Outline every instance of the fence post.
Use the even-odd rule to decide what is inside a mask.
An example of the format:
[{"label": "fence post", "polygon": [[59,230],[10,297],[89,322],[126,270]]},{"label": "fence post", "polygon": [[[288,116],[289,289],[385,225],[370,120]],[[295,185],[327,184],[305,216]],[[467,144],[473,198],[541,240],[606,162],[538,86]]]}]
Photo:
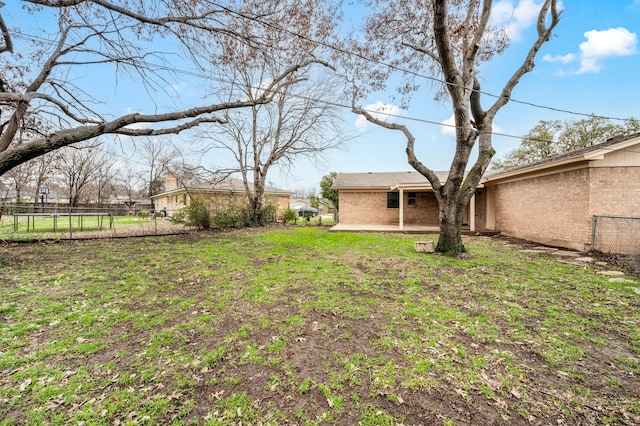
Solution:
[{"label": "fence post", "polygon": [[597,215],[593,215],[592,224],[591,246],[591,251],[595,251],[596,239],[597,218],[598,217]]},{"label": "fence post", "polygon": [[70,240],[72,237],[72,217],[71,208],[70,206],[68,210],[69,220],[69,230]]}]

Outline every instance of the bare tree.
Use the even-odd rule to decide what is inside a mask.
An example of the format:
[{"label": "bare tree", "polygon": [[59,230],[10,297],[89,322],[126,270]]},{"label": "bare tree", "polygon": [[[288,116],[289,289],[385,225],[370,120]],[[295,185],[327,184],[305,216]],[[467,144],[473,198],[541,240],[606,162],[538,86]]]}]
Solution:
[{"label": "bare tree", "polygon": [[119,172],[116,177],[116,188],[115,190],[116,196],[123,195],[127,198],[121,201],[130,206],[134,204],[133,199],[137,197],[141,192],[146,195],[146,190],[142,186],[144,180],[140,171],[134,170],[130,168],[127,168]]},{"label": "bare tree", "polygon": [[23,201],[23,195],[31,186],[30,184],[32,180],[31,175],[30,164],[23,164],[11,170],[4,176],[7,186],[15,191],[15,195],[16,203],[21,204]]},{"label": "bare tree", "polygon": [[[84,196],[85,201],[92,199],[100,201],[101,196],[100,191],[104,189],[104,184],[110,180],[111,172],[113,165],[112,155],[102,150],[99,143],[85,143],[79,145],[66,147],[56,152],[54,167],[56,173],[54,179],[60,188],[67,192],[70,207],[77,207]],[[89,193],[88,189],[92,184],[97,186],[95,193]]]},{"label": "bare tree", "polygon": [[[152,94],[161,94],[163,86],[168,86],[172,76],[166,60],[167,55],[180,55],[192,59],[192,66],[198,66],[203,60],[199,53],[207,52],[207,60],[218,61],[211,57],[211,48],[223,35],[258,50],[269,48],[269,41],[241,31],[247,18],[254,16],[253,9],[258,5],[260,10],[264,10],[259,1],[239,1],[227,3],[242,13],[231,13],[231,9],[206,0],[170,0],[155,3],[153,8],[145,0],[22,0],[23,5],[34,17],[34,22],[45,21],[56,12],[58,31],[51,40],[34,37],[6,24],[0,15],[0,30],[4,42],[0,46],[0,145],[0,176],[18,165],[51,151],[104,135],[148,136],[174,134],[196,127],[203,123],[222,123],[222,119],[214,114],[227,110],[268,103],[276,93],[288,85],[290,77],[316,61],[312,59],[283,67],[280,74],[274,76],[259,96],[253,99],[230,99],[224,102],[207,103],[150,114],[136,112],[119,116],[101,106],[101,102],[92,95],[91,88],[77,86],[73,77],[92,69],[110,69],[118,76],[127,71]],[[164,46],[181,45],[184,50],[164,52],[150,51],[146,48],[160,36],[170,40]],[[131,127],[135,123],[147,123],[147,128]],[[21,138],[25,132],[31,132],[33,137]],[[151,95],[148,104],[158,106]],[[214,50],[217,58],[221,61],[220,50]],[[269,21],[269,13],[259,19]],[[272,0],[271,5],[276,8],[278,2]],[[19,46],[16,40],[27,41]]]},{"label": "bare tree", "polygon": [[135,141],[139,148],[139,152],[138,157],[143,168],[144,182],[147,196],[151,197],[163,191],[165,182],[165,175],[170,170],[170,166],[180,155],[177,149],[168,140],[155,138],[142,138]]},{"label": "bare tree", "polygon": [[[271,103],[252,106],[243,110],[228,111],[225,116],[226,125],[202,134],[201,138],[207,147],[224,149],[231,153],[236,162],[236,169],[242,176],[254,224],[260,225],[264,223],[262,215],[265,201],[264,196],[268,174],[276,165],[286,167],[303,158],[315,160],[324,152],[345,142],[350,136],[338,128],[342,118],[337,108],[325,101],[330,100],[335,101],[341,91],[327,71],[332,67],[324,61],[316,61],[325,67],[308,68],[288,80],[290,84],[275,94]],[[258,37],[268,37],[272,45],[278,46],[277,54],[259,54],[233,39],[226,39],[224,47],[228,61],[224,70],[226,79],[235,82],[229,89],[231,98],[241,97],[254,101],[263,95],[263,85],[282,73],[288,64],[305,63],[322,54],[318,46],[329,41],[337,22],[337,13],[328,13],[322,3],[314,0],[288,0],[281,3],[280,20],[287,23],[287,32],[277,28],[251,25],[246,29]]]},{"label": "bare tree", "polygon": [[[377,10],[367,19],[364,40],[360,45],[362,55],[380,61],[391,62],[394,67],[376,68],[369,62],[359,68],[369,81],[364,81],[363,75],[356,75],[358,89],[354,94],[353,111],[379,126],[402,132],[407,140],[406,151],[409,164],[429,180],[439,204],[439,216],[440,234],[436,250],[445,253],[456,254],[465,251],[461,236],[463,212],[495,152],[492,146],[492,125],[497,112],[509,102],[512,91],[524,75],[533,69],[536,55],[544,43],[548,41],[560,18],[556,0],[545,0],[540,9],[536,23],[537,37],[530,47],[522,62],[504,85],[500,94],[486,110],[481,105],[482,94],[478,74],[480,64],[507,48],[508,40],[505,32],[488,24],[493,2],[489,0],[439,0],[398,2],[390,0],[371,0]],[[382,120],[356,105],[356,100],[370,91],[384,87],[393,70],[399,68],[406,70],[404,85],[397,88],[401,95],[415,94],[425,84],[417,80],[417,75],[431,73],[434,77],[439,95],[449,99],[453,111],[456,129],[456,149],[446,182],[441,182],[436,174],[415,156],[415,137],[407,126]],[[478,157],[467,172],[471,151],[478,144]],[[409,96],[403,100],[409,102]]]}]

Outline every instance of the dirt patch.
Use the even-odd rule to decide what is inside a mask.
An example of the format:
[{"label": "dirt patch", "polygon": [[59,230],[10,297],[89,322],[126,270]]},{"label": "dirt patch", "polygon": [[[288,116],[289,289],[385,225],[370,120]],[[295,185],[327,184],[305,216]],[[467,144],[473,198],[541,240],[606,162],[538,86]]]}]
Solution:
[{"label": "dirt patch", "polygon": [[[414,254],[409,236],[360,236],[361,240],[340,245],[330,233],[277,230],[263,238],[266,231],[251,229],[226,233],[211,232],[152,238],[7,245],[1,247],[0,287],[0,414],[18,424],[32,422],[140,423],[299,424],[456,424],[461,425],[638,424],[640,387],[638,317],[640,302],[636,294],[611,286],[587,266],[560,265],[554,257],[520,252],[531,243],[499,238],[469,238],[470,254],[458,259]],[[403,242],[409,249],[397,254]]]}]

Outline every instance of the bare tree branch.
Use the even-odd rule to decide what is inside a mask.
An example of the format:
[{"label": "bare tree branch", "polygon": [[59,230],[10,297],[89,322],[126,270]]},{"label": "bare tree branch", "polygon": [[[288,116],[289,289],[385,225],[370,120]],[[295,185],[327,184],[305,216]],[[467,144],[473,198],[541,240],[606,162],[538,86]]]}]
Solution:
[{"label": "bare tree branch", "polygon": [[4,41],[4,45],[0,46],[0,53],[6,52],[13,53],[13,45],[12,40],[5,22],[1,14],[0,15],[0,31],[2,32],[2,36]]}]

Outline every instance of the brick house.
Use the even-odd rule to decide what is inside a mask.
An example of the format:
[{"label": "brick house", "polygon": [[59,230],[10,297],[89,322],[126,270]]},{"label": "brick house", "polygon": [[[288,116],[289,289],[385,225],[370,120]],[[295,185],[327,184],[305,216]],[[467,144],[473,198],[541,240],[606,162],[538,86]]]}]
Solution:
[{"label": "brick house", "polygon": [[[557,155],[529,165],[509,170],[490,173],[483,178],[465,213],[465,228],[472,230],[494,230],[506,235],[551,245],[584,250],[591,245],[592,220],[594,215],[640,216],[640,133],[631,136],[615,137],[603,143],[568,153]],[[435,197],[428,181],[416,172],[399,173],[338,173],[333,187],[340,192],[340,224],[391,225],[401,231],[411,225],[438,226],[438,209]],[[446,180],[447,172],[438,172],[440,179]]]},{"label": "brick house", "polygon": [[[202,184],[186,187],[178,185],[176,177],[169,173],[165,179],[165,191],[152,197],[157,212],[166,211],[167,216],[171,216],[185,207],[195,196],[207,201],[214,210],[227,208],[231,205],[240,207],[246,205],[247,199],[243,181],[239,179],[228,178],[214,184]],[[281,212],[290,208],[290,202],[291,192],[269,186],[265,186],[265,207],[272,205],[276,207],[278,217]],[[254,187],[249,182],[250,190]]]},{"label": "brick house", "polygon": [[[419,172],[385,172],[383,173],[339,173],[334,181],[333,188],[339,191],[339,224],[396,225],[400,231],[412,226],[438,227],[439,211],[437,201],[430,184]],[[482,193],[482,187],[476,193],[465,213],[464,225],[473,231],[477,225],[484,228],[484,208],[479,211],[475,211],[477,204],[476,200]],[[441,181],[445,180],[448,172],[436,172]]]}]

